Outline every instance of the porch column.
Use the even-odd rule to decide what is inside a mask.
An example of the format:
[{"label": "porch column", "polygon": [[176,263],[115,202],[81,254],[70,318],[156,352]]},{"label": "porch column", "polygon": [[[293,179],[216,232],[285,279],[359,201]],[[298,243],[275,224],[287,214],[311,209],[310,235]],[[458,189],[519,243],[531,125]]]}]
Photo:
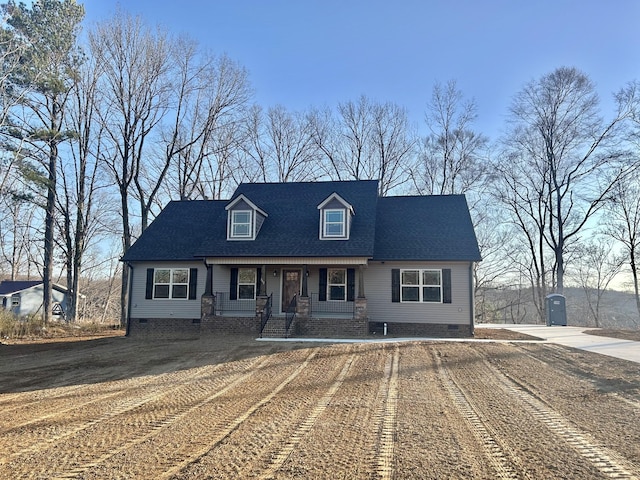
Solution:
[{"label": "porch column", "polygon": [[364,281],[364,265],[359,265],[359,269],[358,288],[358,293],[357,297],[360,298],[365,298]]},{"label": "porch column", "polygon": [[302,289],[301,296],[304,297],[308,297],[308,280],[307,282],[308,274],[308,267],[307,265],[303,265],[302,276]]},{"label": "porch column", "polygon": [[258,286],[258,296],[266,296],[266,265],[262,265],[260,269],[260,283]]},{"label": "porch column", "polygon": [[213,317],[215,316],[216,303],[216,299],[212,291],[213,264],[206,264],[206,279],[205,290],[201,298],[201,322],[205,323]]},{"label": "porch column", "polygon": [[212,274],[213,265],[209,264],[206,264],[206,281],[204,295],[208,296],[212,295],[212,278],[213,272]]}]

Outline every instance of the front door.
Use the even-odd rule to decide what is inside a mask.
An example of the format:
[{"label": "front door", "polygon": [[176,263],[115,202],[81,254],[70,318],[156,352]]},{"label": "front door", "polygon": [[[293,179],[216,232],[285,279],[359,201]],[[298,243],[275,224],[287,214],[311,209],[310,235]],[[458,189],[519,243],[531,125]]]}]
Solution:
[{"label": "front door", "polygon": [[282,275],[283,282],[282,289],[282,313],[286,312],[294,296],[300,293],[300,278],[301,273],[300,270],[283,270]]}]

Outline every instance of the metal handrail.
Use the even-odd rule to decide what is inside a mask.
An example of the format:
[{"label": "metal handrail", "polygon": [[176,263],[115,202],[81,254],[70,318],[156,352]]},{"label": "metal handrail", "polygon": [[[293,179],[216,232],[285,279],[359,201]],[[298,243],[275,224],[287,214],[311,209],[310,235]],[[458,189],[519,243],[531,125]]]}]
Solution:
[{"label": "metal handrail", "polygon": [[273,293],[271,293],[267,299],[265,303],[263,311],[261,313],[261,322],[260,331],[259,333],[261,339],[263,334],[264,329],[272,314],[272,297]]},{"label": "metal handrail", "polygon": [[338,301],[326,300],[320,301],[318,293],[310,293],[310,314],[318,313],[319,314],[330,314],[349,315],[353,316],[355,312],[355,302],[351,301]]},{"label": "metal handrail", "polygon": [[287,308],[286,314],[285,333],[285,338],[288,338],[289,334],[289,330],[294,319],[295,318],[297,302],[297,296],[295,294]]},{"label": "metal handrail", "polygon": [[221,315],[228,312],[249,312],[253,311],[255,315],[256,302],[255,299],[243,299],[229,300],[229,292],[216,292],[216,314]]}]

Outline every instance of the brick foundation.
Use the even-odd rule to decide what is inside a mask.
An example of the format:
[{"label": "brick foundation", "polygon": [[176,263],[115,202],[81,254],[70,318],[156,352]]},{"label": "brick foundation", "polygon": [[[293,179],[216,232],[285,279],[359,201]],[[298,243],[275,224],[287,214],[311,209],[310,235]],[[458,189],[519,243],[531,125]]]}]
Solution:
[{"label": "brick foundation", "polygon": [[240,317],[218,316],[209,316],[204,318],[201,327],[201,334],[206,335],[258,335],[260,327],[260,317]]},{"label": "brick foundation", "polygon": [[[401,323],[387,322],[387,336],[396,337],[423,337],[446,338],[465,338],[473,336],[469,325],[428,324],[410,323]],[[383,335],[384,322],[369,322],[369,335],[378,337]]]},{"label": "brick foundation", "polygon": [[[131,319],[129,327],[129,336],[144,339],[164,338],[185,339],[196,339],[206,335],[259,335],[260,317],[252,317],[204,316],[204,319]],[[352,338],[379,337],[383,336],[383,322],[369,322],[364,319],[344,318],[305,318],[296,316],[291,334],[292,337]],[[424,324],[387,322],[387,337],[472,338],[470,325]],[[271,320],[277,324],[278,317]]]},{"label": "brick foundation", "polygon": [[354,337],[358,338],[367,336],[367,321],[363,319],[358,320],[351,318],[302,318],[296,317],[294,329],[291,336],[304,337],[344,338],[349,338]]},{"label": "brick foundation", "polygon": [[143,319],[137,318],[131,318],[129,324],[128,336],[143,339],[166,338],[185,339],[196,339],[200,337],[201,323],[200,319],[175,319],[171,318],[167,319],[147,318]]}]

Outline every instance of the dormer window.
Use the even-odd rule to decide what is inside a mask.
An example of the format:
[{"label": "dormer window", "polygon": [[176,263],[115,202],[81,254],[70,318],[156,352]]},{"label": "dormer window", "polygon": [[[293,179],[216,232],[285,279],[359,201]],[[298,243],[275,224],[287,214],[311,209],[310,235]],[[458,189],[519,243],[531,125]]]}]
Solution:
[{"label": "dormer window", "polygon": [[355,213],[353,207],[337,193],[333,193],[322,202],[318,207],[320,214],[320,228],[319,235],[321,240],[349,240],[352,219]]},{"label": "dormer window", "polygon": [[229,203],[225,208],[228,212],[227,229],[227,240],[255,240],[267,216],[267,214],[247,198],[241,194]]},{"label": "dormer window", "polygon": [[252,238],[252,211],[239,210],[235,210],[231,212],[231,238]]},{"label": "dormer window", "polygon": [[345,210],[341,209],[326,209],[324,212],[324,237],[344,237],[346,229],[345,226]]}]

